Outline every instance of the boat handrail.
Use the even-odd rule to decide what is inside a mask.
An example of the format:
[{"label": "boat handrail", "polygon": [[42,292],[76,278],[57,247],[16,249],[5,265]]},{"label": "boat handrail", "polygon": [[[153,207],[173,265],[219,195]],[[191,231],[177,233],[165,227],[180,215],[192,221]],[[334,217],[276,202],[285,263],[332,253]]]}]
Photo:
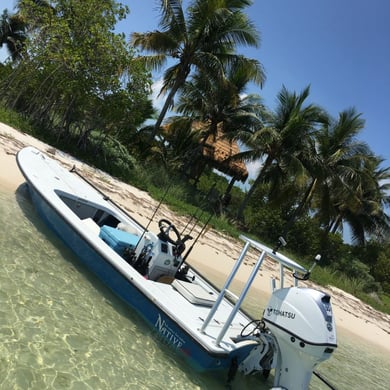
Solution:
[{"label": "boat handrail", "polygon": [[[279,278],[280,282],[279,284],[279,288],[284,288],[284,268],[286,267],[292,270],[293,274],[297,272],[304,274],[308,274],[308,270],[304,267],[280,253],[263,244],[252,239],[244,235],[240,235],[240,238],[245,241],[250,243],[252,247],[261,252],[266,252],[267,256],[272,259],[279,263]],[[294,286],[298,286],[298,278],[294,277]],[[272,290],[276,289],[275,288],[275,281],[273,280],[272,286]]]},{"label": "boat handrail", "polygon": [[243,235],[240,235],[240,238],[245,241],[250,242],[251,246],[260,251],[261,252],[265,251],[269,257],[273,259],[277,262],[295,271],[299,271],[303,273],[307,272],[306,268],[305,268],[299,264],[280,253],[275,251],[261,243]]},{"label": "boat handrail", "polygon": [[225,291],[225,295],[236,301],[239,299],[239,296],[238,296],[231,291],[227,289]]},{"label": "boat handrail", "polygon": [[[270,257],[277,261],[280,265],[281,274],[282,274],[285,266],[299,272],[307,273],[307,270],[294,261],[262,244],[245,236],[241,235],[240,238],[244,240],[245,244],[232,270],[218,296],[207,317],[204,321],[200,330],[201,333],[205,333],[207,327],[214,316],[225,296],[231,296],[235,298],[236,302],[216,339],[216,344],[220,345],[221,341],[226,333],[232,322],[234,317],[240,309],[241,306],[266,256]],[[243,261],[250,247],[254,248],[261,252],[252,270],[250,275],[239,296],[237,296],[228,289]],[[281,289],[283,286],[283,279],[281,275]],[[296,278],[294,283],[297,283]]]},{"label": "boat handrail", "polygon": [[[246,296],[265,257],[266,252],[262,252],[259,257],[240,295],[237,300],[219,334],[216,339],[216,345],[220,345],[221,341],[226,333],[232,322],[234,317],[240,309],[241,306]],[[236,263],[234,267],[218,297],[210,311],[200,330],[204,334],[207,327],[217,310],[226,295],[230,293],[228,289],[234,277],[242,263],[248,250],[251,244],[248,240],[244,246]]]}]

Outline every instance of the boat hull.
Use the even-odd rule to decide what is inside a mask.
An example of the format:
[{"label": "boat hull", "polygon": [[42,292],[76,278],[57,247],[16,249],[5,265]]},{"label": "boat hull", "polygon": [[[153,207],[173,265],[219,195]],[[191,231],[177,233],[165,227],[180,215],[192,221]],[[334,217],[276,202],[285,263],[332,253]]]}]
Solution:
[{"label": "boat hull", "polygon": [[92,272],[121,299],[131,308],[136,311],[159,336],[162,341],[184,357],[191,366],[199,372],[216,371],[223,372],[229,370],[234,360],[241,361],[253,346],[243,347],[229,353],[219,354],[207,350],[195,340],[160,308],[157,303],[153,302],[138,288],[100,254],[58,213],[34,187],[31,182],[27,182],[32,201],[39,215],[48,226],[76,255],[78,259],[88,270]]}]

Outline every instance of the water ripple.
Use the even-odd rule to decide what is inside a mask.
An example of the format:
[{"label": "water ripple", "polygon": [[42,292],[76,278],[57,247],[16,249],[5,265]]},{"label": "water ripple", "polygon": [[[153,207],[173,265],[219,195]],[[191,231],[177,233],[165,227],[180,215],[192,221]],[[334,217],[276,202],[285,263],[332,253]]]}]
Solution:
[{"label": "water ripple", "polygon": [[[24,188],[20,188],[16,194],[0,193],[0,222],[3,227],[0,237],[0,349],[0,389],[148,389],[224,389],[224,384],[212,376],[195,373],[166,346],[162,344],[141,319],[133,313],[96,279],[79,265],[76,258],[43,224],[33,210]],[[333,358],[322,366],[320,371],[338,385],[338,389],[386,389],[386,383],[390,383],[390,370],[386,358],[358,343],[353,344],[345,338]],[[232,389],[268,389],[272,384],[271,379],[262,384],[255,378],[238,378]],[[326,388],[314,378],[310,389],[322,389]]]}]

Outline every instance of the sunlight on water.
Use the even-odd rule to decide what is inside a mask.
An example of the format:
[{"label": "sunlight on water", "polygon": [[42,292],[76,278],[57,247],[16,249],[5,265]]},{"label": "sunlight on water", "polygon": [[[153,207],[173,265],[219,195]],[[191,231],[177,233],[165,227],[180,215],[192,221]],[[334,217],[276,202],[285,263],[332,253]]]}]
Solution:
[{"label": "sunlight on water", "polygon": [[[163,344],[145,323],[114,296],[97,280],[77,263],[77,258],[45,227],[36,214],[31,204],[24,185],[14,194],[0,192],[0,222],[3,227],[0,237],[0,389],[215,389],[225,389],[224,383],[209,375],[196,373],[171,350]],[[368,348],[347,342],[340,347],[331,361],[325,363],[319,370],[341,389],[386,389],[390,379],[388,360]],[[267,382],[253,378],[238,378],[234,381],[233,389],[269,389],[272,385],[271,377]],[[314,379],[311,389],[326,389]],[[256,298],[252,296],[248,303],[250,310]]]}]

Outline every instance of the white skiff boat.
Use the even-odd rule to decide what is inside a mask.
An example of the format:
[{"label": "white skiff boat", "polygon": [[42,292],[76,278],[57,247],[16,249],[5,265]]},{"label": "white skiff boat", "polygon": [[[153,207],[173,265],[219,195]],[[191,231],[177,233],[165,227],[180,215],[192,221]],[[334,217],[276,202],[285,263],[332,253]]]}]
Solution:
[{"label": "white skiff boat", "polygon": [[[168,220],[160,220],[158,234],[150,232],[74,171],[69,171],[55,161],[33,147],[26,147],[17,153],[17,163],[27,182],[34,205],[42,218],[76,254],[85,267],[94,273],[149,324],[165,341],[188,361],[195,369],[203,371],[225,371],[230,382],[238,372],[245,375],[259,373],[266,377],[274,369],[273,389],[282,388],[291,390],[308,388],[312,375],[317,364],[330,357],[337,346],[335,324],[329,295],[317,290],[295,286],[287,288],[283,287],[283,271],[292,271],[297,278],[307,279],[310,272],[296,262],[256,241],[243,237],[243,249],[224,285],[220,291],[194,269],[185,264],[187,236],[182,237],[177,228]],[[241,305],[267,255],[281,265],[281,285],[274,289],[261,320],[255,321],[241,309]],[[258,252],[258,259],[240,295],[236,296],[228,290],[250,247]]]}]

